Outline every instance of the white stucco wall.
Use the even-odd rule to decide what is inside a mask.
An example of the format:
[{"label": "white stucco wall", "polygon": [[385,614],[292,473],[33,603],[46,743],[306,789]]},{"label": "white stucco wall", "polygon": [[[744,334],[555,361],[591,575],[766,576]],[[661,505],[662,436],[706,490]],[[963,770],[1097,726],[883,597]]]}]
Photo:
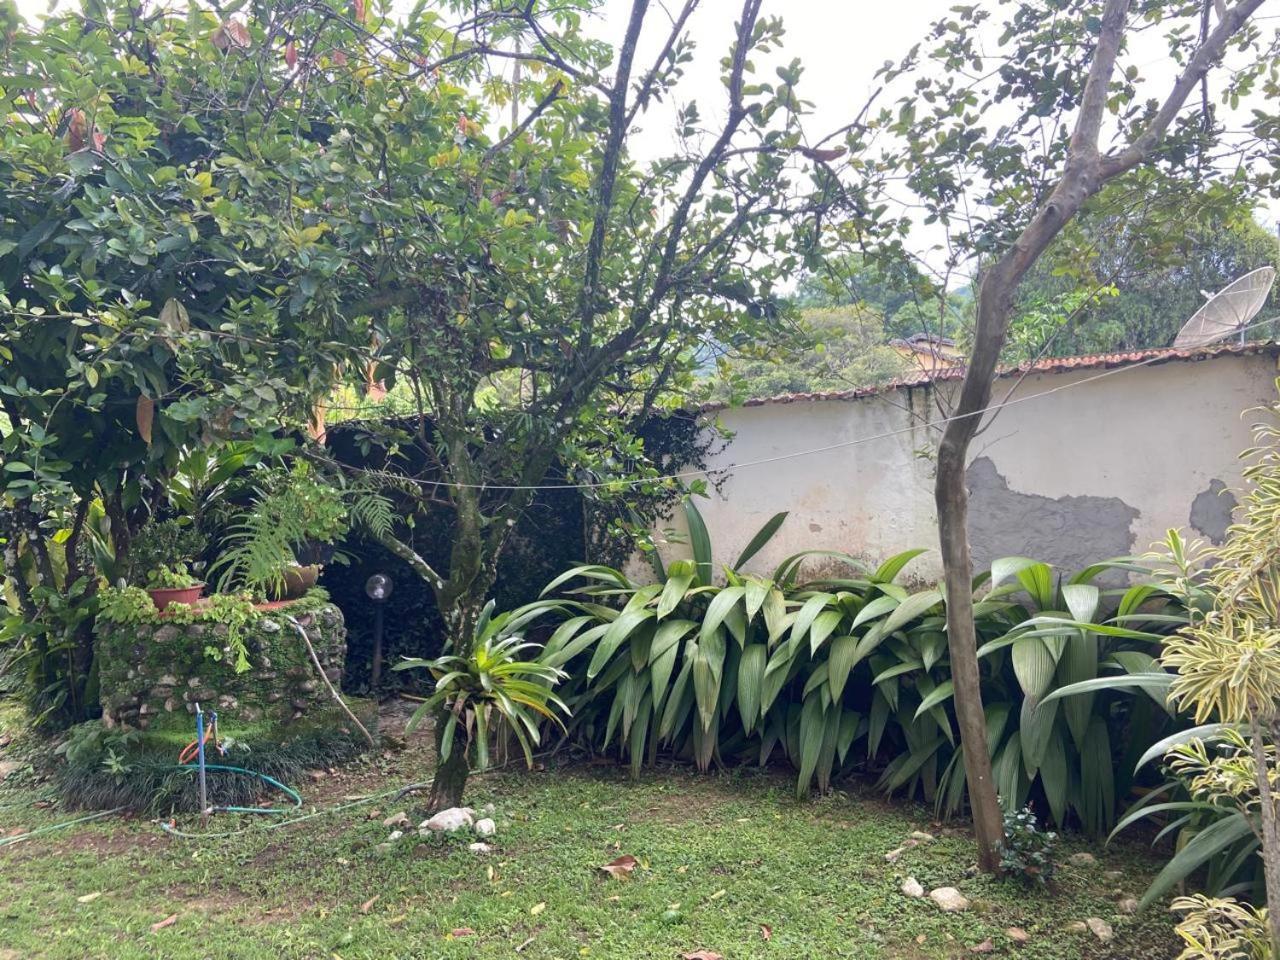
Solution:
[{"label": "white stucco wall", "polygon": [[[977,565],[1001,555],[1032,555],[1069,569],[1107,557],[1146,549],[1170,527],[1190,528],[1193,506],[1206,530],[1189,532],[1199,536],[1215,532],[1216,480],[1229,489],[1240,486],[1239,453],[1251,444],[1250,423],[1241,412],[1275,399],[1276,354],[1270,351],[1103,370],[1095,368],[1031,375],[1019,385],[1014,398],[1030,398],[1006,407],[972,444],[970,531]],[[801,400],[724,410],[716,414],[735,437],[708,465],[724,474],[719,493],[698,502],[710,530],[718,562],[730,562],[762,524],[777,511],[791,511],[779,534],[747,568],[765,572],[791,553],[814,548],[836,549],[875,560],[915,546],[930,549],[908,569],[918,579],[940,576],[933,488],[934,458],[941,416],[935,389],[948,393],[958,386],[949,381],[933,387],[902,388],[857,400]],[[862,438],[875,438],[856,445],[768,463],[751,463]],[[1014,381],[998,380],[995,398],[1002,399]],[[674,545],[662,552],[683,556],[688,548]]]}]

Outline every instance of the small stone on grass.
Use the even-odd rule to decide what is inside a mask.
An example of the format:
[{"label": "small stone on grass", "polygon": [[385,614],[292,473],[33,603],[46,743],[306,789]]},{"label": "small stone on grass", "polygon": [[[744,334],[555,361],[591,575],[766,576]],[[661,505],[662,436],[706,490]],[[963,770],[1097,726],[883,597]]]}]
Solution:
[{"label": "small stone on grass", "polygon": [[1092,917],[1087,919],[1086,923],[1089,930],[1101,941],[1105,943],[1112,941],[1114,934],[1111,925],[1103,919],[1096,917]]},{"label": "small stone on grass", "polygon": [[965,910],[970,906],[970,901],[966,898],[954,887],[941,887],[930,891],[929,896],[944,912],[957,912]]}]

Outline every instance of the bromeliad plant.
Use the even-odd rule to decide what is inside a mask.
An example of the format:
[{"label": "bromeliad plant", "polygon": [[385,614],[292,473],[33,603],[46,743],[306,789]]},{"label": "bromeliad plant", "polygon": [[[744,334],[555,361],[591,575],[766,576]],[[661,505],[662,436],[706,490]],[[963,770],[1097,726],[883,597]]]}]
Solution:
[{"label": "bromeliad plant", "polygon": [[494,615],[491,600],[480,615],[470,648],[430,660],[406,659],[392,669],[428,669],[435,682],[434,693],[417,708],[407,727],[411,733],[428,715],[434,719],[437,750],[437,765],[430,796],[431,809],[437,810],[460,805],[470,771],[490,766],[490,740],[504,730],[517,740],[530,767],[533,763],[533,748],[541,742],[540,726],[544,720],[564,729],[556,710],[569,715],[569,707],[551,690],[565,675],[560,669],[532,658],[539,645],[525,641],[518,631],[550,608],[540,606]]}]

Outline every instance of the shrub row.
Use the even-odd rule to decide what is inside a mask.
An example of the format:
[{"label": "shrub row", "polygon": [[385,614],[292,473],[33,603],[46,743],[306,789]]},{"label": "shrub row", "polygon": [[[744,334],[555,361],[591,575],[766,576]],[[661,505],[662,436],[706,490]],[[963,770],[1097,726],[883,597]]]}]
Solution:
[{"label": "shrub row", "polygon": [[[944,597],[938,588],[911,590],[897,580],[921,550],[907,551],[871,569],[853,557],[818,550],[789,557],[767,577],[742,571],[786,518],[775,516],[716,582],[709,536],[696,507],[688,503],[691,557],[664,566],[655,558],[656,583],[638,583],[618,569],[600,565],[576,566],[555,579],[512,623],[549,613],[561,619],[539,657],[569,675],[559,692],[572,709],[569,735],[598,751],[617,751],[637,771],[664,750],[692,759],[702,769],[732,758],[766,763],[780,754],[797,770],[797,793],[827,789],[835,776],[855,766],[874,768],[884,789],[924,795],[943,817],[957,813],[965,801],[965,773],[952,704]],[[1058,825],[1073,823],[1096,835],[1113,825],[1140,755],[1176,721],[1164,707],[1165,675],[1154,660],[1162,638],[1186,622],[1185,605],[1159,582],[1110,589],[1099,582],[1109,570],[1140,571],[1131,561],[1109,561],[1065,577],[1032,558],[1005,558],[975,579],[977,631],[988,734],[1001,800],[1012,811],[1033,800]],[[804,580],[807,559],[839,559],[850,572],[845,579]]]}]

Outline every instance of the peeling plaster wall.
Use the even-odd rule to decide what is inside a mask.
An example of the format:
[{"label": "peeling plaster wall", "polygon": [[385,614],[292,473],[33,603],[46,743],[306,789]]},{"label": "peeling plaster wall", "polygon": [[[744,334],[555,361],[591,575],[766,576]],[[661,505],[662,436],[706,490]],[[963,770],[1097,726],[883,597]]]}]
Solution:
[{"label": "peeling plaster wall", "polygon": [[[1029,554],[1068,568],[1148,547],[1172,527],[1189,528],[1195,536],[1219,539],[1234,505],[1229,490],[1240,485],[1238,454],[1252,443],[1245,410],[1275,399],[1276,357],[1265,355],[1235,355],[1122,369],[1096,381],[1101,369],[1032,375],[1019,384],[1016,399],[1078,383],[1077,387],[1007,406],[972,444],[970,532],[978,565],[998,556]],[[875,560],[912,547],[930,548],[907,572],[926,581],[940,576],[933,483],[940,401],[932,390],[955,391],[957,383],[938,386],[903,389],[861,399],[777,403],[720,411],[720,419],[736,437],[708,466],[727,472],[720,494],[700,502],[718,559],[727,563],[774,512],[791,511],[788,521],[748,568],[765,572],[791,553],[814,548],[836,549]],[[734,466],[862,438],[874,438],[854,446],[753,466]],[[995,397],[1002,398],[1012,381],[998,383]],[[663,552],[681,556],[688,548],[672,545]]]}]

